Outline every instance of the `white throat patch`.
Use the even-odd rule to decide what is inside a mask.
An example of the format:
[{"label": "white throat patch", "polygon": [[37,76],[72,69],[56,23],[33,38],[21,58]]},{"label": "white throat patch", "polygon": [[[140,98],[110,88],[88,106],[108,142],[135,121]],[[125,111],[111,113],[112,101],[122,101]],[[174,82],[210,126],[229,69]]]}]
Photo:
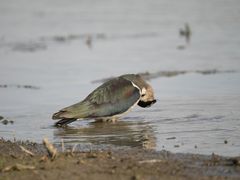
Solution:
[{"label": "white throat patch", "polygon": [[143,88],[141,92],[141,94],[146,94],[146,88]]},{"label": "white throat patch", "polygon": [[132,85],[138,89],[141,95],[146,94],[146,88],[141,89],[135,84],[131,81]]},{"label": "white throat patch", "polygon": [[136,87],[139,91],[141,94],[141,89],[135,84],[131,81],[130,81],[134,87]]}]

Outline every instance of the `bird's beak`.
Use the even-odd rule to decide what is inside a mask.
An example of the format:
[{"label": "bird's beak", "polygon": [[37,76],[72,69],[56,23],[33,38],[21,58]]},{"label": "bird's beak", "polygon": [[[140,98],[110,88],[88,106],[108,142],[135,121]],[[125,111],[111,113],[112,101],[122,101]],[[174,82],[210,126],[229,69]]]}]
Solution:
[{"label": "bird's beak", "polygon": [[140,107],[145,107],[143,108],[148,107],[149,107],[155,103],[156,103],[156,99],[153,99],[155,100],[144,102],[146,101],[139,101],[138,104]]}]

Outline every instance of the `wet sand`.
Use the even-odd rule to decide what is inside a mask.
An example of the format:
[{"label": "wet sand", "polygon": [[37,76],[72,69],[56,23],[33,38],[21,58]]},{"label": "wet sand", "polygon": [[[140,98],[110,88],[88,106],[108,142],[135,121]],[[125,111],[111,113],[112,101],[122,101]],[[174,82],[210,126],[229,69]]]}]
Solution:
[{"label": "wet sand", "polygon": [[[176,154],[166,151],[162,151],[158,152],[149,150],[144,150],[134,149],[129,150],[123,149],[119,150],[89,151],[80,152],[78,151],[64,150],[64,152],[59,152],[56,158],[52,160],[48,156],[47,151],[43,145],[30,142],[16,142],[6,141],[2,139],[0,142],[0,179],[16,179],[20,180],[33,179],[73,179],[105,179],[127,179],[131,180],[140,179],[240,179],[240,157],[231,157],[231,158],[219,156],[214,154],[210,156],[193,154]],[[21,146],[35,154],[32,156],[21,150],[20,146]],[[61,151],[60,147],[57,148]]]}]

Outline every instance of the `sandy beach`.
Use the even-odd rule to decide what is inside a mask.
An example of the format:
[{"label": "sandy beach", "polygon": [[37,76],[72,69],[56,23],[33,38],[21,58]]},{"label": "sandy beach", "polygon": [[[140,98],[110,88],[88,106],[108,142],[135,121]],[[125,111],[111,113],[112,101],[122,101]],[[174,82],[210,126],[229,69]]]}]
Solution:
[{"label": "sandy beach", "polygon": [[[239,179],[240,175],[240,157],[233,157],[229,158],[220,156],[213,154],[209,156],[193,154],[176,154],[166,151],[154,152],[156,151],[135,149],[127,150],[119,150],[89,151],[83,152],[68,150],[58,153],[55,159],[51,159],[47,152],[46,148],[41,144],[26,142],[13,142],[2,140],[0,140],[0,180],[14,179],[18,180],[33,179],[39,180],[50,179],[88,179],[104,180],[111,179],[134,180],[171,179]],[[20,146],[24,147],[24,149],[29,151],[34,154],[32,155],[21,150]]]}]

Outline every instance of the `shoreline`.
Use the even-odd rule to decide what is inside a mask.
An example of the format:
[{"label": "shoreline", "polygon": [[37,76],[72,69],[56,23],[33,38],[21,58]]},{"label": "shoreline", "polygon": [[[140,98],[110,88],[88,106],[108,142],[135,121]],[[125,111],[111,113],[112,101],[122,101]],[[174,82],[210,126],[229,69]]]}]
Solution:
[{"label": "shoreline", "polygon": [[[116,150],[106,150],[74,151],[66,150],[63,152],[58,151],[57,157],[53,160],[48,156],[47,149],[41,144],[26,141],[26,142],[18,141],[14,142],[0,139],[0,175],[1,179],[59,179],[59,177],[66,179],[129,179],[202,179],[240,179],[240,157],[225,157],[214,154],[210,155],[172,153],[168,151],[162,151],[158,152],[151,150],[140,150],[136,148]],[[34,154],[35,155],[30,155],[21,149],[20,145]],[[61,146],[57,148],[60,150]]]}]

